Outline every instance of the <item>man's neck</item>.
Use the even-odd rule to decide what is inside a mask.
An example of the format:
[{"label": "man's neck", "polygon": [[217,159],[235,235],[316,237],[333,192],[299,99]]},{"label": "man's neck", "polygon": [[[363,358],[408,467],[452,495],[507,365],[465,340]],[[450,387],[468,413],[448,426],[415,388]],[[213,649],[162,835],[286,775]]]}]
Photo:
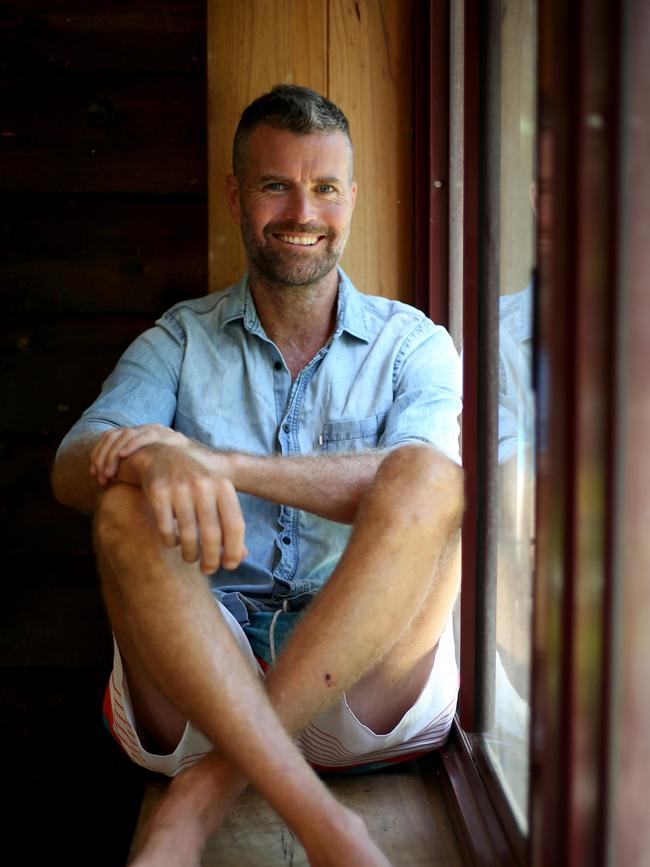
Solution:
[{"label": "man's neck", "polygon": [[294,377],[327,342],[335,327],[339,276],[336,268],[317,283],[299,287],[275,284],[250,270],[249,284],[259,319],[268,337],[277,345]]}]

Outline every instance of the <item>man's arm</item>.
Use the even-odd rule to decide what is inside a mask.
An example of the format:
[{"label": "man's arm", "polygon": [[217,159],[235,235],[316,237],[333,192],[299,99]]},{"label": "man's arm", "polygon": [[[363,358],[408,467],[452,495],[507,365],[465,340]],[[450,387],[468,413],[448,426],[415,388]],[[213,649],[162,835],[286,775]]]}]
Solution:
[{"label": "man's arm", "polygon": [[169,548],[180,545],[185,562],[200,562],[202,572],[211,573],[222,563],[227,568],[235,568],[247,553],[244,544],[244,524],[236,494],[237,490],[345,523],[353,521],[362,498],[387,452],[373,451],[357,454],[281,457],[216,452],[191,441],[171,429],[156,425],[147,425],[137,428],[116,428],[99,435],[88,434],[75,440],[58,456],[52,478],[55,494],[60,501],[86,512],[92,512],[103,487],[112,481],[140,486],[153,511],[162,540]]},{"label": "man's arm", "polygon": [[365,452],[333,455],[283,456],[259,456],[237,453],[227,455],[230,477],[237,490],[280,504],[297,508],[340,523],[353,523],[360,501],[374,480],[377,471],[388,451],[369,450]]},{"label": "man's arm", "polygon": [[66,446],[58,453],[52,470],[51,481],[53,490],[56,497],[60,502],[87,514],[92,513],[102,489],[97,477],[90,474],[91,455],[94,448],[103,434],[94,432],[81,435]]},{"label": "man's arm", "polygon": [[135,429],[115,429],[99,434],[86,434],[72,441],[58,454],[52,475],[53,489],[59,501],[85,512],[93,512],[102,491],[109,482],[129,484],[140,487],[153,512],[162,541],[168,547],[180,546],[185,562],[200,562],[201,569],[209,575],[221,565],[229,569],[236,568],[247,553],[244,543],[244,522],[234,486],[224,475],[212,471],[189,453],[190,440],[172,430],[155,424],[143,427],[156,433],[157,441],[130,454],[105,471],[101,456],[106,454],[106,444],[122,437]]},{"label": "man's arm", "polygon": [[189,440],[163,427],[151,425],[107,432],[90,455],[94,474],[103,482],[119,476],[124,462],[141,451],[146,454],[149,447],[163,443],[179,449],[200,463],[216,478],[227,478],[237,490],[280,504],[304,510],[328,519],[344,523],[352,523],[362,497],[373,481],[378,468],[388,451],[374,450],[353,454],[290,456],[261,456],[235,452],[220,452]]}]

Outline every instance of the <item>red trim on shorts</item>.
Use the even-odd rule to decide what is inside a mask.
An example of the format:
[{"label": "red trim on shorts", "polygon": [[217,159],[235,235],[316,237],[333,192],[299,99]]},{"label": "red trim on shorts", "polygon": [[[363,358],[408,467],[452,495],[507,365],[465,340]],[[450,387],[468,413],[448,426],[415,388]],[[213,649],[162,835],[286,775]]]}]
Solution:
[{"label": "red trim on shorts", "polygon": [[104,722],[108,730],[120,747],[125,752],[124,748],[120,739],[115,731],[112,705],[110,691],[110,680],[108,680],[103,699],[102,710]]},{"label": "red trim on shorts", "polygon": [[264,673],[268,672],[272,665],[262,657],[255,655],[255,658],[261,667]]},{"label": "red trim on shorts", "polygon": [[320,765],[309,762],[312,768],[318,773],[332,773],[341,772],[349,770],[362,770],[366,767],[371,768],[380,765],[396,764],[412,760],[428,753],[437,748],[433,746],[423,749],[414,751],[397,756],[372,760],[367,760],[347,765]]}]

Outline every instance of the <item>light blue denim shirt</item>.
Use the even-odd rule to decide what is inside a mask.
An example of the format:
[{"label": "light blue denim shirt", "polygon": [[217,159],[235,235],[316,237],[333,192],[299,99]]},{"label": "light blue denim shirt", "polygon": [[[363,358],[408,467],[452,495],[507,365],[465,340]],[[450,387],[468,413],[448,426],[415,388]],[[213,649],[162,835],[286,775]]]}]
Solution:
[{"label": "light blue denim shirt", "polygon": [[516,293],[499,296],[499,384],[498,407],[498,461],[503,463],[534,442],[535,426],[535,400],[532,383],[533,297],[533,286],[530,282],[524,289]]},{"label": "light blue denim shirt", "polygon": [[[104,384],[100,395],[66,436],[60,449],[81,433],[158,422],[216,449],[271,455],[327,454],[390,447],[418,440],[431,443],[458,463],[458,417],[461,411],[459,358],[448,333],[414,308],[399,302],[360,294],[340,270],[337,322],[331,339],[293,380],[277,346],[267,337],[257,315],[246,277],[224,291],[177,304],[130,345]],[[330,576],[348,540],[350,527],[240,492],[249,555],[236,571],[218,570],[212,577],[214,592],[243,624],[250,610],[273,610],[289,599],[291,609],[300,609]]]}]

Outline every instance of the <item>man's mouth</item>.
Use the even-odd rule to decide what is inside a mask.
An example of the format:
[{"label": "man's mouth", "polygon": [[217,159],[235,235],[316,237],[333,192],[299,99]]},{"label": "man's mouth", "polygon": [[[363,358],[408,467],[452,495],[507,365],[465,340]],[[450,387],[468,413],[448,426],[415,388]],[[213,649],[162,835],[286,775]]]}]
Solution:
[{"label": "man's mouth", "polygon": [[318,243],[319,240],[325,236],[319,235],[309,235],[305,234],[301,235],[285,234],[277,233],[273,235],[279,240],[292,245],[305,246],[312,246]]}]

